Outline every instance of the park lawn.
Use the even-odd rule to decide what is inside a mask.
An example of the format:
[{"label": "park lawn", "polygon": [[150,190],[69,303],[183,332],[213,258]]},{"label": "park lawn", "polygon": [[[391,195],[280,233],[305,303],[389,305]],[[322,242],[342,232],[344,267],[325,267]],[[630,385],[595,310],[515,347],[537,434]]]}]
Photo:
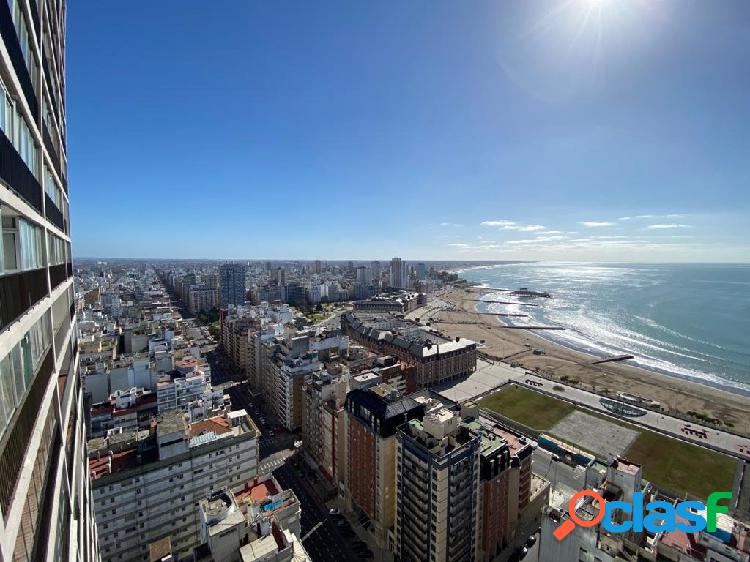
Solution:
[{"label": "park lawn", "polygon": [[480,406],[491,410],[538,431],[545,431],[550,429],[559,421],[572,412],[575,408],[571,403],[555,399],[533,391],[513,385],[506,385],[502,390],[480,400]]},{"label": "park lawn", "polygon": [[712,491],[732,491],[736,465],[736,461],[729,456],[649,431],[642,431],[625,454],[626,459],[642,465],[644,478],[673,492],[682,496],[686,494],[705,500]]}]

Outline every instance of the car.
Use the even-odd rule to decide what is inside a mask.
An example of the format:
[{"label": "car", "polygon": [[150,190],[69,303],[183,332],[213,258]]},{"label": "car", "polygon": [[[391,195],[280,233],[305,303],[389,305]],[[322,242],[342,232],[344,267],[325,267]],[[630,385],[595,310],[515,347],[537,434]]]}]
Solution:
[{"label": "car", "polygon": [[523,546],[519,551],[519,558],[522,559],[525,557],[528,552],[528,548],[525,546]]},{"label": "car", "polygon": [[525,543],[526,547],[530,547],[534,545],[536,541],[537,540],[536,535],[530,535]]},{"label": "car", "polygon": [[332,515],[340,515],[340,510],[336,508],[332,508],[330,509],[329,510],[329,514]]}]

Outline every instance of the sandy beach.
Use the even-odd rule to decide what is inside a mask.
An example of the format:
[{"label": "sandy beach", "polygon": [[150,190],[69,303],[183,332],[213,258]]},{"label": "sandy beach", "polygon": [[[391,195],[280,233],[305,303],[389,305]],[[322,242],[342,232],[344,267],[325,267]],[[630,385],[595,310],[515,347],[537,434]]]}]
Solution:
[{"label": "sandy beach", "polygon": [[[476,289],[451,289],[445,291],[440,297],[452,305],[450,310],[431,311],[429,316],[435,319],[433,325],[448,335],[465,337],[485,344],[481,351],[491,358],[516,362],[530,370],[537,370],[555,378],[567,377],[581,382],[576,385],[602,393],[614,394],[618,392],[626,392],[659,402],[665,410],[684,413],[692,411],[733,424],[733,431],[750,436],[750,398],[690,381],[664,375],[629,365],[625,362],[614,362],[594,365],[595,357],[569,349],[536,336],[528,330],[505,329],[497,316],[478,314],[475,310],[479,293]],[[535,348],[544,349],[545,355],[536,355],[531,352]]]}]

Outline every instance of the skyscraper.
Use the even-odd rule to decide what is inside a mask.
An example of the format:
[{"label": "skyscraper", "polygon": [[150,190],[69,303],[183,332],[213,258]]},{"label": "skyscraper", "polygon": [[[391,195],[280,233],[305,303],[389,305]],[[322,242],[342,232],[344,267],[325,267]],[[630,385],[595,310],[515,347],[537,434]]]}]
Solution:
[{"label": "skyscraper", "polygon": [[228,263],[220,266],[219,271],[220,303],[224,308],[228,305],[243,305],[246,299],[246,265],[235,263]]},{"label": "skyscraper", "polygon": [[406,288],[406,272],[405,265],[400,258],[395,257],[391,259],[390,268],[390,288],[402,289]]},{"label": "skyscraper", "polygon": [[0,3],[0,35],[3,47],[0,53],[0,216],[2,223],[0,258],[0,559],[20,562],[28,560],[99,560],[86,455],[82,389],[78,369],[78,351],[68,213],[65,98],[65,2],[48,0],[11,0]]}]

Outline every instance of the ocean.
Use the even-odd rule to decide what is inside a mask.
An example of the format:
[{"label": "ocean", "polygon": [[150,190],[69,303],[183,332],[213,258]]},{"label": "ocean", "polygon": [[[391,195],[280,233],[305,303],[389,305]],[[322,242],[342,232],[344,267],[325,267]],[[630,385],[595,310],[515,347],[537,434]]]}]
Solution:
[{"label": "ocean", "polygon": [[[537,303],[538,307],[496,304],[478,304],[481,311],[528,314],[528,318],[501,318],[504,323],[520,325],[552,325],[565,327],[563,331],[536,330],[537,335],[574,349],[594,355],[632,354],[636,357],[631,362],[643,368],[750,395],[750,264],[617,264],[538,262],[478,267],[461,271],[461,277],[488,287],[515,289],[526,287],[530,290],[550,293],[553,298],[530,298],[524,302]],[[490,292],[482,296],[485,300],[519,301],[506,293]]]}]

